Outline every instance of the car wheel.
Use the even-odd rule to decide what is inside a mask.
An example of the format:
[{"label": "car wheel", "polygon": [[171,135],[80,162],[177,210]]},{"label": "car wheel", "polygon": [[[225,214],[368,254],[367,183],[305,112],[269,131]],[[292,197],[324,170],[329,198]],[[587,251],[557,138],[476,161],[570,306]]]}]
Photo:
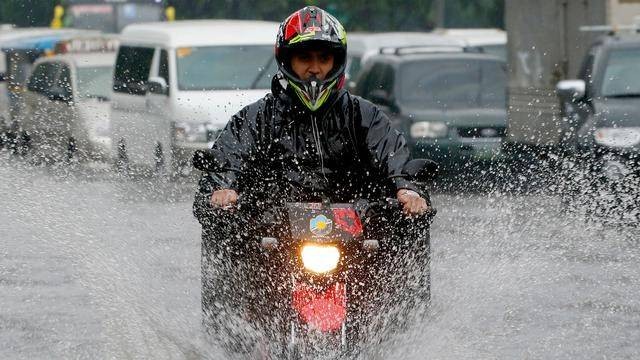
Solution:
[{"label": "car wheel", "polygon": [[27,132],[23,131],[16,136],[15,143],[15,153],[21,156],[26,156],[29,152],[29,151],[32,147],[32,138]]},{"label": "car wheel", "polygon": [[162,144],[158,142],[155,147],[154,154],[154,175],[161,177],[165,174],[165,158],[163,149]]},{"label": "car wheel", "polygon": [[66,156],[66,160],[70,161],[74,159],[75,156],[76,158],[77,152],[77,146],[76,141],[74,137],[69,137],[67,145]]},{"label": "car wheel", "polygon": [[129,176],[129,162],[127,153],[126,148],[126,144],[124,139],[120,139],[118,143],[117,155],[115,165],[118,175],[125,176]]}]

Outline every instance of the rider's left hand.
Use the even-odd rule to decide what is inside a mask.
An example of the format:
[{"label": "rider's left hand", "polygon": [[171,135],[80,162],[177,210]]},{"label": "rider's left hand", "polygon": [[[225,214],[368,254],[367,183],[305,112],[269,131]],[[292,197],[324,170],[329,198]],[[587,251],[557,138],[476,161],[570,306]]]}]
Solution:
[{"label": "rider's left hand", "polygon": [[425,199],[416,192],[411,190],[405,189],[400,189],[397,193],[397,198],[399,202],[403,205],[403,211],[406,215],[411,216],[416,216],[425,214],[429,208]]}]

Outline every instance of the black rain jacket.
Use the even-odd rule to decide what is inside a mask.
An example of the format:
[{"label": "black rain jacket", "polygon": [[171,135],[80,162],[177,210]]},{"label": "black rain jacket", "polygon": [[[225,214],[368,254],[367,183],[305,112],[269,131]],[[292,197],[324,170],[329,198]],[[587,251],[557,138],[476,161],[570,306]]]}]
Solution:
[{"label": "black rain jacket", "polygon": [[198,210],[208,206],[208,199],[213,191],[224,188],[236,190],[242,196],[249,194],[263,200],[286,199],[290,201],[315,201],[327,199],[333,202],[346,202],[362,198],[379,200],[382,196],[395,196],[395,190],[405,188],[427,195],[403,177],[402,168],[408,160],[410,153],[403,135],[391,126],[388,117],[370,102],[341,90],[320,109],[315,112],[308,111],[298,101],[290,90],[286,90],[278,77],[273,77],[272,92],[260,100],[245,107],[232,117],[213,145],[212,152],[219,162],[225,164],[226,171],[222,173],[206,173],[202,176],[194,205],[195,214],[201,221]]}]

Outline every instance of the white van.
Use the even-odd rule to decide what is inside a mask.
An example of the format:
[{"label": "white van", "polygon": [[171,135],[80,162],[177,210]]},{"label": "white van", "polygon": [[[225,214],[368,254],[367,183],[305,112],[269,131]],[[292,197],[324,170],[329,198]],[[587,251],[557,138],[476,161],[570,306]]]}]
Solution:
[{"label": "white van", "polygon": [[19,116],[24,139],[36,150],[53,159],[77,158],[81,160],[110,160],[111,150],[109,104],[109,97],[111,93],[111,81],[115,59],[115,51],[118,45],[117,37],[112,35],[86,35],[69,38],[55,45],[55,55],[42,57],[35,62],[23,94],[23,110]]},{"label": "white van", "polygon": [[191,157],[194,149],[209,148],[230,117],[244,106],[259,99],[270,91],[271,79],[278,69],[273,54],[278,25],[274,22],[221,20],[198,20],[128,25],[123,31],[115,67],[112,100],[112,126],[113,154],[120,169],[134,168],[157,171],[170,174],[188,174],[191,170]]}]

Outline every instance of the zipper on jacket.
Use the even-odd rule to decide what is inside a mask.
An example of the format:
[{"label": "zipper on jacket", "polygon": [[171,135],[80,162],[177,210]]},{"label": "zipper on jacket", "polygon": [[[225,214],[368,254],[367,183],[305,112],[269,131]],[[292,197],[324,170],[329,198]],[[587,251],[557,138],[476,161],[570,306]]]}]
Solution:
[{"label": "zipper on jacket", "polygon": [[323,154],[321,146],[320,134],[316,119],[316,117],[312,115],[311,120],[312,118],[312,133],[314,138],[315,146],[316,144],[316,149],[320,159],[321,171],[324,179],[328,182],[328,180],[325,173],[324,164]]}]

